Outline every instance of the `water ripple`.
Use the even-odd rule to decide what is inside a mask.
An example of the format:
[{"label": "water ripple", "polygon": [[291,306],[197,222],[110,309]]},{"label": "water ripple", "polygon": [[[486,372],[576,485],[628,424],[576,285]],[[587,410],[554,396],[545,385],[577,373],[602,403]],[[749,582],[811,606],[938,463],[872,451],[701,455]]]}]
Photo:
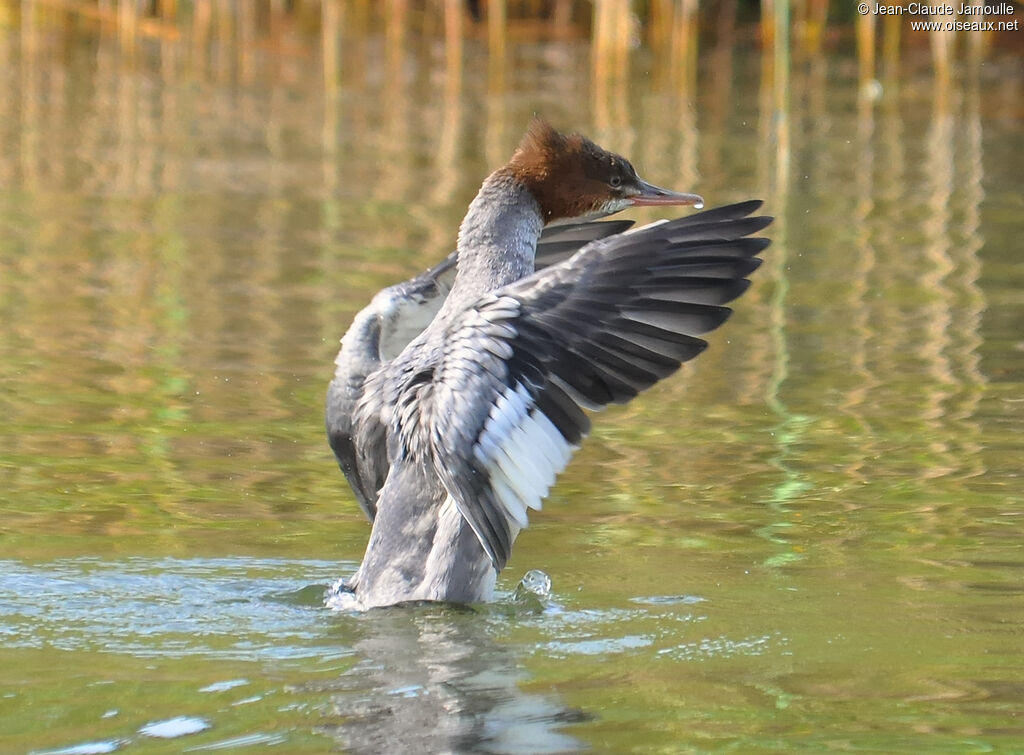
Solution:
[{"label": "water ripple", "polygon": [[[260,559],[127,559],[116,563],[81,557],[34,565],[13,561],[0,562],[0,633],[7,647],[101,650],[130,653],[137,656],[180,656],[201,655],[237,659],[321,657],[347,655],[352,651],[330,643],[324,635],[324,623],[314,616],[322,609],[323,585],[341,570],[333,562]],[[309,580],[323,580],[311,586]]]}]

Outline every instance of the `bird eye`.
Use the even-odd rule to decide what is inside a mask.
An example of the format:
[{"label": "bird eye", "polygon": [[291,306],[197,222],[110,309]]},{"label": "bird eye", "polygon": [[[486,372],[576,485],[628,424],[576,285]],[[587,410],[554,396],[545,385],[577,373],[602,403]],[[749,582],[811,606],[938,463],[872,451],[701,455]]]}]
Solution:
[{"label": "bird eye", "polygon": [[621,177],[616,175],[611,178],[609,182],[613,188],[617,188],[621,185],[622,181]]}]

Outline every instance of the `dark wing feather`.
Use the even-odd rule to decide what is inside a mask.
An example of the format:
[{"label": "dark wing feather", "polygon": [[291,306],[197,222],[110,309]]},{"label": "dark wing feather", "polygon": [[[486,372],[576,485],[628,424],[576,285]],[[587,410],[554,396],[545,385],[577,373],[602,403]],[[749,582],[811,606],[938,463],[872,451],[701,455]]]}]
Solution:
[{"label": "dark wing feather", "polygon": [[613,221],[593,221],[561,224],[545,227],[538,242],[534,268],[540,270],[568,259],[588,243],[624,232],[635,224],[630,220],[615,220]]},{"label": "dark wing feather", "polygon": [[[747,289],[747,277],[761,262],[755,255],[767,247],[768,240],[746,237],[769,225],[771,218],[748,217],[761,203],[747,202],[644,228],[592,243],[572,257],[485,297],[448,326],[444,351],[434,376],[430,434],[435,470],[499,570],[505,565],[518,530],[527,525],[526,509],[538,509],[550,486],[590,427],[584,410],[625,402],[670,374],[707,347],[699,336],[721,325],[732,311],[723,305]],[[489,357],[486,369],[479,366],[479,354],[499,355],[498,366]]]}]

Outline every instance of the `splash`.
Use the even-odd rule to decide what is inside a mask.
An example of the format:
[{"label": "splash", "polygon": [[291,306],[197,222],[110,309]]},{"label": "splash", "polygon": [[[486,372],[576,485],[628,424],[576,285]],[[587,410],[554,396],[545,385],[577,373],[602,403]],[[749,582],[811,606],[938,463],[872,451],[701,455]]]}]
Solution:
[{"label": "splash", "polygon": [[549,576],[541,570],[529,570],[520,581],[514,591],[514,599],[518,600],[522,600],[526,598],[535,597],[543,600],[550,597],[552,584]]}]

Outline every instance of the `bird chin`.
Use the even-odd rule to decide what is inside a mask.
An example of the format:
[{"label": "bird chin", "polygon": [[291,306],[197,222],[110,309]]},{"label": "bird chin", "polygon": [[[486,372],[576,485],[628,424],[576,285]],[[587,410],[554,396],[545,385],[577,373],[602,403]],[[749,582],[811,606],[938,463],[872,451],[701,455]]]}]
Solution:
[{"label": "bird chin", "polygon": [[632,205],[629,199],[614,199],[606,202],[596,209],[583,215],[558,219],[547,224],[547,227],[553,227],[563,225],[573,224],[598,220],[619,212]]}]

